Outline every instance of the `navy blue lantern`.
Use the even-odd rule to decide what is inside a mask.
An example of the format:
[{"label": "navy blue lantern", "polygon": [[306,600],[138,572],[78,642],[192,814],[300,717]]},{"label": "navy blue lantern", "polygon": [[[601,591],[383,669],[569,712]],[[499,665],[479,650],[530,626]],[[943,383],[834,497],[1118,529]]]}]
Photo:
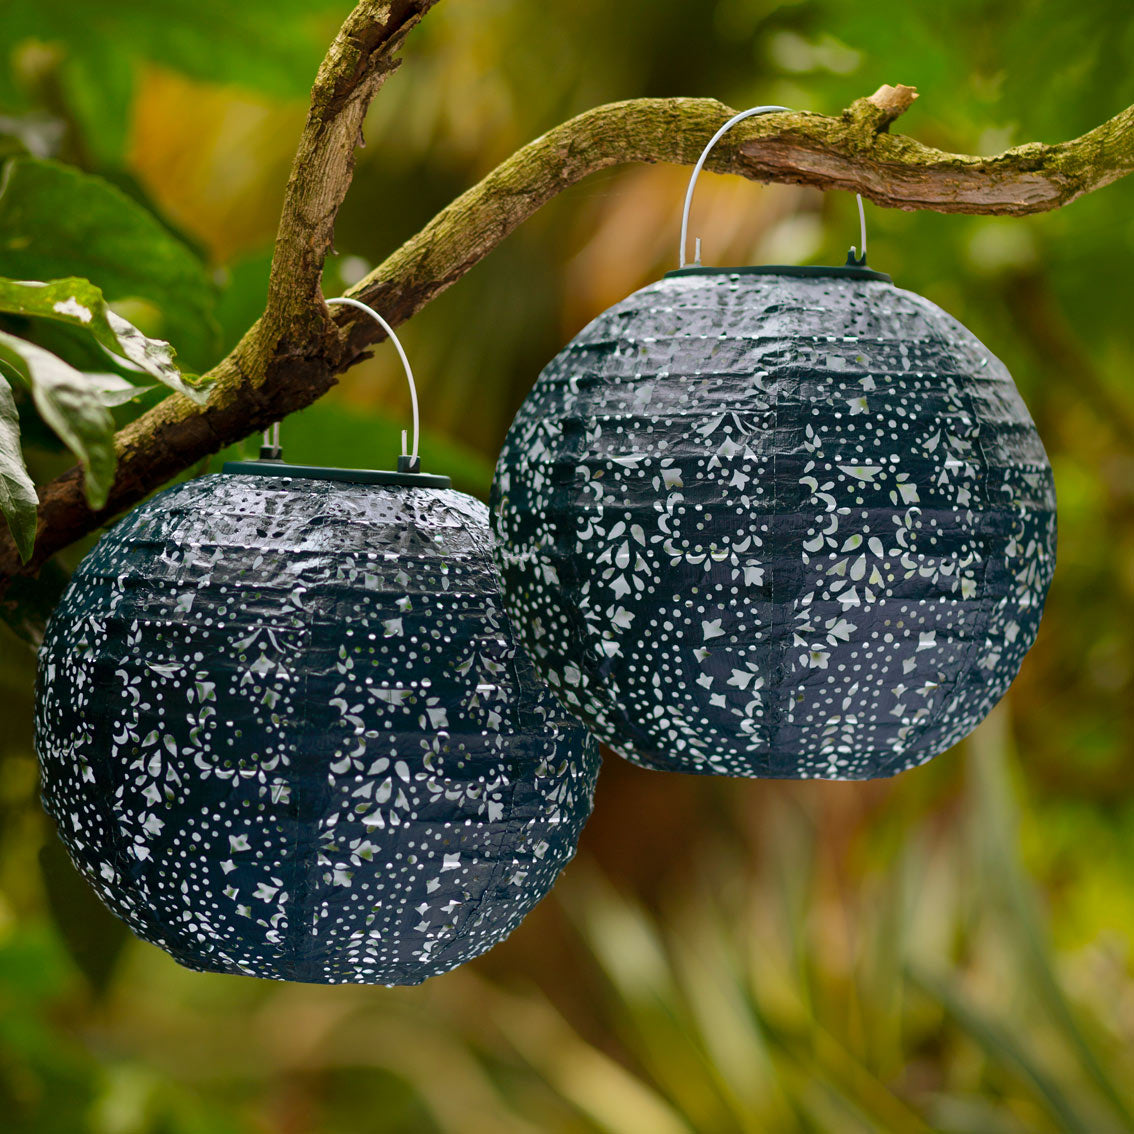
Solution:
[{"label": "navy blue lantern", "polygon": [[414,984],[476,956],[507,935],[547,891],[573,851],[590,809],[598,765],[596,746],[539,681],[503,610],[485,506],[419,470],[415,448],[394,473],[296,467],[275,459],[239,462],[161,493],[117,524],[82,562],[49,624],[40,655],[36,732],[45,804],[75,862],[111,909],[139,935],[195,969],[319,983]]},{"label": "navy blue lantern", "polygon": [[565,705],[616,752],[645,767],[700,773],[786,778],[864,778],[890,775],[934,757],[971,731],[1004,693],[1036,635],[1055,554],[1055,502],[1051,471],[1038,434],[1006,369],[970,332],[932,303],[895,285],[852,253],[844,267],[684,268],[688,206],[704,154],[690,182],[682,233],[682,267],[602,313],[548,364],[515,418],[498,462],[492,504],[506,604],[528,652]]}]

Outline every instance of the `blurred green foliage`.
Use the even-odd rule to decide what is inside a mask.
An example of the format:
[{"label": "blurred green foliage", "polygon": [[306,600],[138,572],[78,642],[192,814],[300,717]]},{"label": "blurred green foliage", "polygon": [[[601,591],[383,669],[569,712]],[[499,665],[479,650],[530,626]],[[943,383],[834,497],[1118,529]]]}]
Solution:
[{"label": "blurred green foliage", "polygon": [[[190,974],[128,935],[77,880],[38,806],[31,736],[33,657],[13,633],[0,629],[0,1125],[19,1134],[594,1131],[634,1134],[674,1131],[1114,1131],[1134,1129],[1134,800],[1134,351],[1127,275],[1134,251],[1134,179],[1048,215],[1010,220],[868,210],[871,263],[958,316],[1007,362],[1032,410],[1054,465],[1060,510],[1059,564],[1039,640],[1003,707],[959,750],[889,783],[833,785],[711,781],[647,772],[608,759],[577,863],[517,934],[484,958],[416,990],[313,988]],[[595,103],[640,95],[712,95],[735,107],[771,102],[832,113],[884,82],[917,84],[922,97],[895,127],[945,149],[976,153],[1079,135],[1134,101],[1134,23],[1127,0],[954,0],[886,8],[853,0],[660,0],[442,1],[407,41],[404,65],[377,97],[325,280],[327,295],[347,286],[523,141]],[[84,0],[9,0],[0,10],[0,274],[89,276],[125,316],[203,371],[259,314],[283,185],[314,69],[349,4],[342,0]],[[586,320],[673,264],[685,171],[655,167],[606,171],[558,198],[404,329],[422,392],[424,456],[468,491],[485,494],[497,445],[539,368]],[[706,177],[695,223],[713,262],[840,261],[855,234],[853,202],[845,196]],[[393,352],[380,348],[323,401],[284,424],[284,447],[295,460],[387,464],[409,406]],[[29,404],[19,406],[30,471],[42,482],[72,461]],[[100,361],[69,327],[2,323],[88,370]],[[156,390],[113,412],[121,423],[160,396]],[[60,557],[68,570],[90,542]]]}]

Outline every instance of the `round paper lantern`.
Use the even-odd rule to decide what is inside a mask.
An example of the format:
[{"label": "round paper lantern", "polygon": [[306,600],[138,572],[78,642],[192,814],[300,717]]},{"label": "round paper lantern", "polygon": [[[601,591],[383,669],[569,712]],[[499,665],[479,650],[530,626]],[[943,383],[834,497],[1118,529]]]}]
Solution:
[{"label": "round paper lantern", "polygon": [[619,754],[646,767],[743,776],[861,778],[889,775],[927,760],[965,736],[1003,695],[1035,637],[1054,564],[1055,506],[1051,472],[1040,439],[1006,369],[971,333],[939,308],[851,259],[846,267],[685,268],[635,293],[595,319],[547,365],[515,418],[499,459],[493,492],[494,522],[507,606],[523,643],[564,704]]},{"label": "round paper lantern", "polygon": [[502,608],[485,507],[436,476],[297,467],[267,460],[235,464],[162,493],[119,522],[81,563],[49,624],[40,655],[37,725],[44,802],[75,862],[114,913],[189,968],[297,981],[414,984],[478,955],[508,934],[547,891],[570,856],[589,812],[599,762],[595,745],[537,678]]}]

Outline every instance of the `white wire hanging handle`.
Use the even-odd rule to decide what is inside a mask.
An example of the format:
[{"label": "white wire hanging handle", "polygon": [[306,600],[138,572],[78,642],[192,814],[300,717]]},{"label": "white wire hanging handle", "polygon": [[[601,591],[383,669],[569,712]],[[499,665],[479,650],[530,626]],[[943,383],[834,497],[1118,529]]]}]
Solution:
[{"label": "white wire hanging handle", "polygon": [[[346,296],[325,299],[326,306],[347,305],[360,310],[372,317],[383,329],[393,343],[402,362],[410,393],[412,410],[412,451],[407,453],[407,430],[402,430],[402,452],[399,461],[399,472],[419,472],[419,405],[415,381],[409,361],[400,341],[390,324],[370,306],[358,300]],[[282,460],[282,449],[280,443],[280,423],[276,422],[263,432],[263,445],[260,455],[261,459]]]},{"label": "white wire hanging handle", "polygon": [[[679,268],[686,268],[686,251],[688,240],[688,224],[693,195],[696,183],[709,154],[723,135],[739,122],[750,117],[773,112],[790,112],[791,108],[775,105],[765,105],[751,108],[738,113],[721,126],[706,145],[693,168],[685,197],[682,217],[679,256]],[[857,249],[852,245],[851,253],[856,262],[865,263],[867,241],[864,209],[861,195],[856,194],[860,225],[861,247],[861,259],[856,255]],[[699,266],[701,262],[701,238],[695,239],[695,252],[694,265]]]},{"label": "white wire hanging handle", "polygon": [[[406,381],[409,385],[409,403],[413,408],[414,432],[414,443],[412,451],[406,452],[406,430],[401,431],[401,456],[397,462],[401,472],[416,473],[418,468],[417,447],[418,418],[417,409],[417,387],[414,381],[414,374],[400,340],[388,323],[374,308],[345,295],[322,301],[329,307],[338,304],[345,304],[349,307],[355,307],[369,315],[386,333],[396,350],[406,373]],[[280,446],[280,422],[264,430],[264,447],[260,451],[261,458],[267,457],[279,460],[282,453]]]},{"label": "white wire hanging handle", "polygon": [[406,431],[402,430],[402,457],[409,457],[412,472],[416,470],[419,456],[419,406],[415,382],[410,364],[402,345],[390,324],[370,306],[358,300],[346,296],[325,299],[326,306],[339,305],[347,305],[362,311],[372,317],[383,329],[395,347],[404,369],[410,393],[412,410],[412,448],[407,455]]}]

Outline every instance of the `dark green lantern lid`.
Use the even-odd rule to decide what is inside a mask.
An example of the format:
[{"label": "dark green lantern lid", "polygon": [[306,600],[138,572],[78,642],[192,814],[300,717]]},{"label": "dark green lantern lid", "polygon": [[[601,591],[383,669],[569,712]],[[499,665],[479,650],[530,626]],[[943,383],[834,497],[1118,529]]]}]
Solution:
[{"label": "dark green lantern lid", "polygon": [[357,469],[289,464],[282,460],[268,459],[225,462],[222,473],[308,479],[349,483],[424,488],[446,489],[451,487],[451,479],[447,476],[408,471]]}]

